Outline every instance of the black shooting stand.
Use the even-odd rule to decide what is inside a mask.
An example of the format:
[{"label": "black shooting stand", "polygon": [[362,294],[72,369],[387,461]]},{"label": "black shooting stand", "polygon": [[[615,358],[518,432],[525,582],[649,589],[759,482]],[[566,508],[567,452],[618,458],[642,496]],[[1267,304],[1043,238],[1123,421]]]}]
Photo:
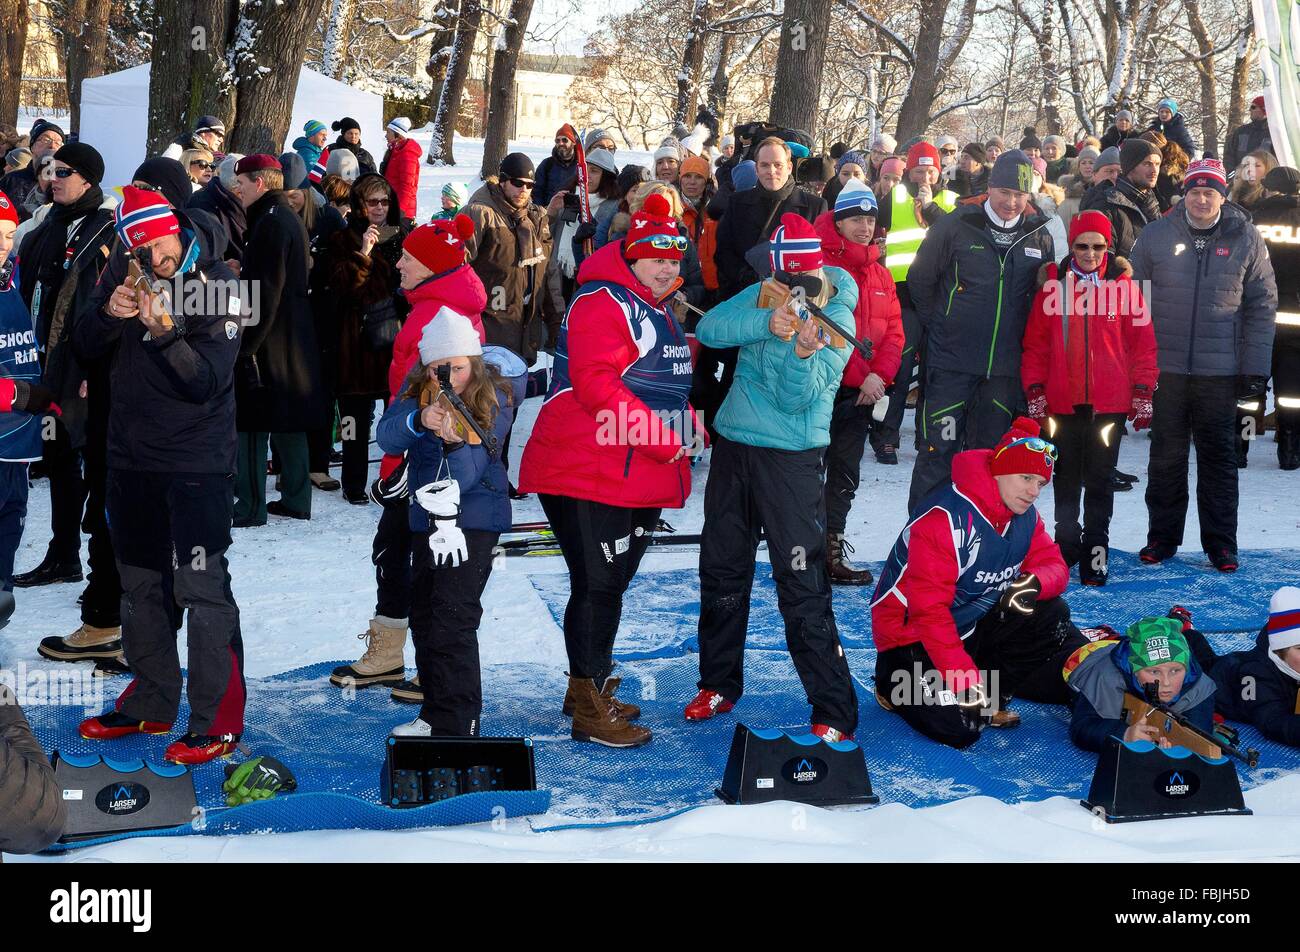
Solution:
[{"label": "black shooting stand", "polygon": [[1209,759],[1184,747],[1161,748],[1149,741],[1125,742],[1111,735],[1100,754],[1088,796],[1080,804],[1110,823],[1194,816],[1227,815],[1251,815],[1252,811],[1246,808],[1235,765],[1228,757]]},{"label": "black shooting stand", "polygon": [[395,808],[413,807],[441,801],[461,794],[494,791],[531,791],[536,789],[534,751],[531,738],[461,737],[403,737],[389,736],[386,740],[386,759],[381,771],[380,790],[381,802]]},{"label": "black shooting stand", "polygon": [[779,730],[755,730],[737,723],[721,786],[714,793],[728,804],[751,804],[785,800],[820,806],[879,803],[879,798],[873,794],[862,748],[853,741],[828,742],[811,734],[791,735]]},{"label": "black shooting stand", "polygon": [[193,778],[188,768],[182,765],[147,763],[139,759],[116,760],[95,755],[65,755],[56,750],[51,758],[56,780],[67,812],[65,832],[58,842],[67,843],[119,833],[168,828],[191,823],[197,815],[197,804]]}]

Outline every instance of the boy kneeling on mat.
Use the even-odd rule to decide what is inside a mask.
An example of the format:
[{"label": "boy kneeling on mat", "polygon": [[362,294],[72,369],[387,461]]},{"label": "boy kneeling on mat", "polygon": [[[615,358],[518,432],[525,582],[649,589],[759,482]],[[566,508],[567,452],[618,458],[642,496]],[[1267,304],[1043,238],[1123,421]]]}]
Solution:
[{"label": "boy kneeling on mat", "polygon": [[1069,571],[1033,504],[1052,476],[1057,448],[1040,437],[1037,423],[1021,416],[993,450],[969,450],[954,457],[951,483],[931,493],[917,506],[892,549],[872,599],[872,629],[877,648],[876,697],[881,706],[900,715],[909,725],[932,739],[960,749],[975,743],[985,726],[1010,727],[1019,723],[1018,716],[1004,709],[1011,696],[1052,703],[1069,703],[1069,694],[1060,676],[1062,662],[1087,641],[1070,621],[1069,609],[1062,596]]}]

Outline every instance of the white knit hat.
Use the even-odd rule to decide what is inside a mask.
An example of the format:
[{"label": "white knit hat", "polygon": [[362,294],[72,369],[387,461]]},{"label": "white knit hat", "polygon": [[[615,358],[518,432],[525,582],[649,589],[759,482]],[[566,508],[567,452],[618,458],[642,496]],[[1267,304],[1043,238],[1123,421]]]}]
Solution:
[{"label": "white knit hat", "polygon": [[481,355],[483,351],[479,336],[469,318],[443,306],[424,329],[418,346],[422,363],[426,365],[438,363],[456,357]]},{"label": "white knit hat", "polygon": [[1285,586],[1278,589],[1271,598],[1267,626],[1270,651],[1279,651],[1300,644],[1300,588],[1292,586]]},{"label": "white knit hat", "polygon": [[653,160],[656,164],[663,159],[672,159],[680,163],[682,157],[680,147],[675,144],[667,144],[662,146],[653,153]]},{"label": "white knit hat", "polygon": [[410,119],[406,117],[396,117],[387,124],[386,129],[404,138],[409,136],[411,125]]}]

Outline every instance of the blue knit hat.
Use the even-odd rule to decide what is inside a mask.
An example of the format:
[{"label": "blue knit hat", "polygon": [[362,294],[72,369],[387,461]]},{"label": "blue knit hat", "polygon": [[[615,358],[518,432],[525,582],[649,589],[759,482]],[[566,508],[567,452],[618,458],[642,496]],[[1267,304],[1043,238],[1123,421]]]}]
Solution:
[{"label": "blue knit hat", "polygon": [[842,154],[836,163],[836,174],[840,171],[845,164],[856,164],[865,171],[869,168],[868,162],[869,162],[868,154],[858,150],[849,150]]},{"label": "blue knit hat", "polygon": [[786,145],[791,150],[792,158],[797,159],[806,158],[811,154],[809,148],[796,141],[786,140]]},{"label": "blue knit hat", "polygon": [[756,186],[757,182],[757,174],[756,165],[753,160],[744,160],[736,165],[732,171],[731,179],[735,192],[741,192],[746,191]]},{"label": "blue knit hat", "polygon": [[1157,105],[1157,111],[1162,107],[1168,107],[1172,113],[1177,114],[1178,112],[1178,106],[1176,101],[1171,98],[1163,98]]},{"label": "blue knit hat", "polygon": [[313,119],[304,124],[304,135],[309,138],[323,131],[328,131],[326,126],[322,122]]},{"label": "blue knit hat", "polygon": [[836,198],[834,208],[834,220],[838,222],[859,215],[876,215],[878,210],[877,200],[873,192],[863,183],[856,179],[851,179],[843,188]]}]

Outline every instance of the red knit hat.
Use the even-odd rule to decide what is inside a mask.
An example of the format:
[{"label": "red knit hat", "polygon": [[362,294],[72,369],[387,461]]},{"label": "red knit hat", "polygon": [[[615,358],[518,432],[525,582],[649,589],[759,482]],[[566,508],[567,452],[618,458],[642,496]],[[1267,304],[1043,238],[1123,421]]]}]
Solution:
[{"label": "red knit hat", "polygon": [[771,236],[769,247],[769,256],[773,272],[786,272],[791,273],[812,271],[822,267],[823,259],[820,239],[812,225],[796,214],[787,212],[782,216],[781,223]]},{"label": "red knit hat", "polygon": [[[657,192],[648,195],[641,209],[631,216],[631,220],[624,244],[624,255],[627,260],[656,259],[682,260],[685,248],[685,239],[681,237],[667,198]],[[652,240],[660,235],[664,240],[657,243]]]},{"label": "red knit hat", "polygon": [[0,191],[0,221],[9,221],[16,225],[19,224],[18,216],[15,205],[4,192]]},{"label": "red knit hat", "polygon": [[1108,246],[1112,244],[1113,238],[1112,225],[1110,219],[1100,211],[1088,210],[1077,214],[1071,219],[1068,235],[1068,244],[1073,245],[1077,237],[1083,233],[1092,232],[1100,233],[1105,239]]},{"label": "red knit hat", "polygon": [[926,142],[917,142],[909,150],[907,154],[906,171],[919,167],[931,167],[937,171],[942,168],[939,153],[936,147]]},{"label": "red knit hat", "polygon": [[454,270],[467,262],[464,242],[474,235],[474,223],[466,214],[457,214],[453,220],[440,220],[421,225],[410,232],[403,243],[403,249],[433,273],[440,274]]},{"label": "red knit hat", "polygon": [[1056,451],[1055,445],[1040,438],[1040,427],[1035,421],[1027,417],[1019,417],[1014,422],[1011,429],[1003,436],[994,450],[990,465],[991,475],[1034,474],[1050,481],[1053,473]]},{"label": "red knit hat", "polygon": [[127,185],[122,188],[123,201],[115,209],[115,226],[120,239],[129,251],[155,239],[180,232],[179,222],[169,205],[167,198],[162,193]]},{"label": "red knit hat", "polygon": [[1264,97],[1262,95],[1254,98],[1251,102],[1251,106],[1258,108],[1266,113],[1266,106]]}]

